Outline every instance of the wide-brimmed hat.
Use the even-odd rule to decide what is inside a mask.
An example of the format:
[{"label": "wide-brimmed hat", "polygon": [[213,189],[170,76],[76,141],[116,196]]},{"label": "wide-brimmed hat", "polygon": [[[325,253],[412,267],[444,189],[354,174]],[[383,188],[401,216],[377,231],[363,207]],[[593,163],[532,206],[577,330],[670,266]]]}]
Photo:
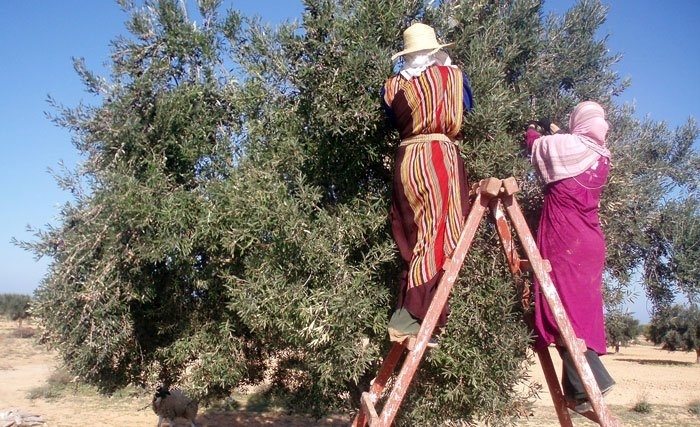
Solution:
[{"label": "wide-brimmed hat", "polygon": [[421,51],[429,51],[429,53],[433,53],[444,47],[453,45],[455,43],[440,44],[437,40],[434,29],[428,25],[420,23],[414,23],[403,32],[404,46],[403,50],[393,55],[391,58],[393,60],[405,54]]}]

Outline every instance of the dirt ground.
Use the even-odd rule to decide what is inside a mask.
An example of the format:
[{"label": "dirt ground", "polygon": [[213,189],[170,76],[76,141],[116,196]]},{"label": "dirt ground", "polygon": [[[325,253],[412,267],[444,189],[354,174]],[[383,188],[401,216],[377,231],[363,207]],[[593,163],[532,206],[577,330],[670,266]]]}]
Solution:
[{"label": "dirt ground", "polygon": [[[0,426],[4,426],[3,415],[12,410],[40,416],[45,427],[79,427],[156,426],[157,418],[150,408],[150,395],[126,395],[109,398],[83,392],[65,392],[57,398],[36,397],[38,390],[47,390],[47,379],[56,371],[56,356],[31,339],[15,337],[16,324],[0,321],[0,345],[3,351],[0,357]],[[700,426],[700,416],[691,412],[688,408],[700,409],[700,365],[696,365],[694,353],[664,351],[647,343],[622,348],[619,353],[606,356],[603,360],[618,384],[606,397],[606,404],[622,426]],[[239,412],[216,413],[202,408],[197,419],[198,427],[269,426],[341,426],[349,424],[349,418],[338,417],[319,420],[273,413]],[[532,415],[519,421],[518,426],[559,426],[550,395],[547,391],[540,367],[536,364],[531,371],[533,380],[544,386],[539,398],[533,402]],[[574,413],[572,418],[574,426],[591,426],[598,425]],[[643,414],[632,409],[640,403],[646,403],[651,411]],[[185,420],[179,420],[175,425],[186,426]],[[553,359],[558,366],[558,356],[553,352]]]},{"label": "dirt ground", "polygon": [[[689,408],[700,409],[700,365],[695,364],[695,352],[671,352],[660,349],[647,341],[627,347],[621,347],[619,353],[610,353],[602,358],[604,364],[615,380],[617,384],[605,397],[605,403],[622,426],[672,426],[676,427],[691,426],[700,426],[700,415],[691,412]],[[559,425],[541,368],[537,363],[531,371],[532,379],[544,387],[534,404],[533,411],[534,416],[517,425],[546,427]],[[576,414],[572,414],[573,426],[594,426],[599,425]],[[561,375],[560,360],[555,348],[549,349],[559,377]],[[633,409],[644,402],[650,409],[650,413],[641,413]]]}]

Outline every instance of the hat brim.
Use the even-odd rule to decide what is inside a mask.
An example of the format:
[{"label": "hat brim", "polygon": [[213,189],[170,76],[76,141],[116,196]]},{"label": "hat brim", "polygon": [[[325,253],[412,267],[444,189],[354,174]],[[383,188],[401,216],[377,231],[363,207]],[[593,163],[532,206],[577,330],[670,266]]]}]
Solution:
[{"label": "hat brim", "polygon": [[405,49],[392,55],[391,59],[392,61],[396,59],[401,56],[411,53],[422,51],[427,51],[426,54],[433,54],[439,50],[445,47],[453,46],[456,43],[452,42],[452,43],[441,44],[436,46],[431,50],[428,50],[431,48],[417,48]]}]

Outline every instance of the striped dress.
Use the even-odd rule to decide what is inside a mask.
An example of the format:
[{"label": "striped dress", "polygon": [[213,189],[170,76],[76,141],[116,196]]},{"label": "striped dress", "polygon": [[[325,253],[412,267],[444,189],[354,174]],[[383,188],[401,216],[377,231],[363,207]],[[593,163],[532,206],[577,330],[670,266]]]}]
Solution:
[{"label": "striped dress", "polygon": [[[397,308],[404,308],[421,321],[426,314],[440,278],[445,260],[454,250],[469,208],[467,175],[458,145],[450,141],[458,138],[464,111],[471,108],[471,89],[465,75],[456,67],[435,65],[427,68],[421,75],[408,80],[399,74],[388,79],[382,90],[384,107],[399,132],[402,142],[398,148],[395,159],[391,209],[389,214],[393,236],[405,264],[400,277],[400,294]],[[448,310],[444,310],[437,324],[444,327]],[[414,136],[425,134],[437,134],[416,142]]]}]

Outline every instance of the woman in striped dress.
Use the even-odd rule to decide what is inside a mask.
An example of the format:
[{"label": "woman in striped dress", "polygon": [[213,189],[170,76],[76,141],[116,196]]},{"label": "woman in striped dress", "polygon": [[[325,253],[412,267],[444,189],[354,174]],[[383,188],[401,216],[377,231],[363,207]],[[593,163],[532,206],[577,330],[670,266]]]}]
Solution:
[{"label": "woman in striped dress", "polygon": [[[426,314],[442,274],[443,264],[455,247],[469,208],[467,175],[458,145],[463,114],[472,108],[472,91],[465,73],[456,67],[442,48],[451,44],[438,44],[433,27],[416,22],[404,32],[404,50],[394,55],[391,60],[403,55],[403,66],[400,72],[387,80],[382,89],[382,101],[388,116],[398,131],[401,140],[395,158],[391,209],[389,214],[393,236],[405,264],[400,276],[400,293],[396,311],[392,315],[389,324],[390,340],[399,342],[418,333],[420,323]],[[445,327],[447,318],[447,307],[438,320],[437,328]]]}]

